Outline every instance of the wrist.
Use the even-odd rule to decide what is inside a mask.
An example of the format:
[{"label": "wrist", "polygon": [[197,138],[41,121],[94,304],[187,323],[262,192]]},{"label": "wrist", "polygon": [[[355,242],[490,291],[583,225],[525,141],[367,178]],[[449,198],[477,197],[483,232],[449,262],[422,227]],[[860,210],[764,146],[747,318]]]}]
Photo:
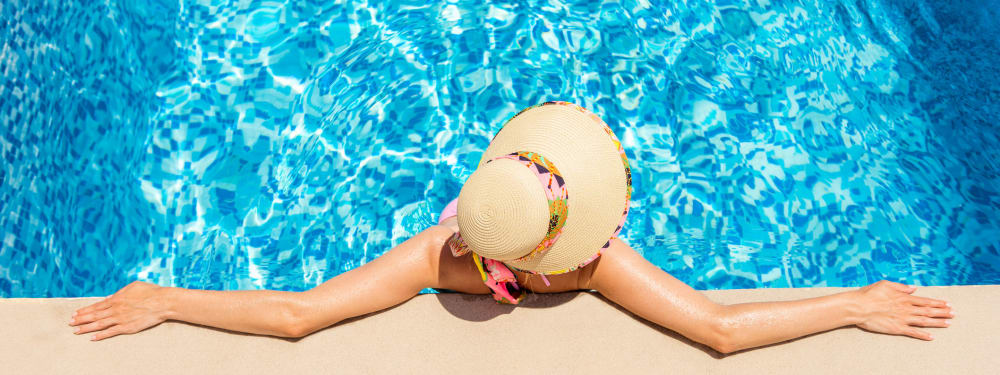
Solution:
[{"label": "wrist", "polygon": [[178,305],[178,296],[179,288],[171,287],[161,287],[157,292],[157,298],[162,302],[162,319],[166,320],[170,319],[175,320],[179,320],[179,315],[177,307]]},{"label": "wrist", "polygon": [[856,289],[851,291],[843,292],[839,294],[845,314],[845,322],[849,325],[854,325],[862,323],[866,320],[866,310],[860,294]]}]

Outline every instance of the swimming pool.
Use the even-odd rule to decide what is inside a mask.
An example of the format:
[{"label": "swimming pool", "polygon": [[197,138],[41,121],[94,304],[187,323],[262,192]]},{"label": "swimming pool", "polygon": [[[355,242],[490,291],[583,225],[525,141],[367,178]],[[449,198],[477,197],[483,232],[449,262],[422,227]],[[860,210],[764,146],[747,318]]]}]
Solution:
[{"label": "swimming pool", "polygon": [[1000,111],[999,2],[849,1],[758,2],[537,1],[359,2],[297,1],[111,1],[17,1],[0,5],[3,42],[0,67],[0,297],[96,296],[110,294],[133,279],[188,288],[304,290],[373,259],[434,222],[438,211],[458,193],[496,129],[519,109],[547,100],[571,100],[601,115],[622,140],[632,164],[635,192],[622,238],[659,266],[698,289],[864,285],[883,278],[920,285],[1000,283],[1000,133],[994,124]]}]

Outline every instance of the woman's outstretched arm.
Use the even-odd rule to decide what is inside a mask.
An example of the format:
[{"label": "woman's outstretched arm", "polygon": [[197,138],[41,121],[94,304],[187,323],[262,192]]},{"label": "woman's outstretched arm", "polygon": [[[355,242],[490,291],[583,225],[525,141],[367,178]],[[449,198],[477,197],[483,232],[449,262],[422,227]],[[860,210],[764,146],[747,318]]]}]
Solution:
[{"label": "woman's outstretched arm", "polygon": [[489,293],[489,289],[482,283],[478,272],[468,255],[459,258],[453,257],[445,244],[447,240],[457,229],[457,225],[452,227],[437,224],[407,240],[371,262],[333,278],[310,290],[303,292],[296,309],[296,315],[290,328],[292,336],[303,336],[346,319],[387,308],[401,303],[411,298],[425,288],[444,288],[466,293],[481,294]]},{"label": "woman's outstretched arm", "polygon": [[452,220],[442,225],[434,226],[401,243],[382,256],[362,266],[339,275],[308,291],[294,292],[265,290],[211,291],[158,286],[150,283],[134,282],[105,299],[77,310],[71,319],[70,326],[78,326],[77,335],[97,331],[94,339],[99,340],[117,335],[139,332],[169,319],[184,321],[236,331],[285,337],[300,337],[345,319],[386,308],[404,302],[426,287],[445,288],[468,293],[489,293],[467,255],[456,259],[445,246],[445,241],[457,229]]},{"label": "woman's outstretched arm", "polygon": [[775,343],[848,325],[856,325],[869,331],[910,336],[927,340],[931,339],[930,334],[912,327],[948,327],[948,319],[953,317],[950,307],[943,301],[911,295],[915,288],[884,280],[857,290],[819,297],[793,301],[748,303],[729,305],[716,304],[699,292],[650,263],[624,243],[615,239],[590,271],[589,287],[636,314],[723,353]]}]

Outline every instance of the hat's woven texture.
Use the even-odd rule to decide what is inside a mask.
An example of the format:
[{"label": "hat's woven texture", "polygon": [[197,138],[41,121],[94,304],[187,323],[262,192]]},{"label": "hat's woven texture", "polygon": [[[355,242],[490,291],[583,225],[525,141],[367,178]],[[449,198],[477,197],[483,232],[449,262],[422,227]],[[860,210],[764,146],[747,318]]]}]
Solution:
[{"label": "hat's woven texture", "polygon": [[[465,183],[458,198],[458,222],[462,236],[473,252],[485,257],[500,260],[517,269],[547,274],[565,272],[594,257],[613,235],[622,219],[627,197],[626,171],[617,146],[596,116],[570,105],[542,105],[525,110],[506,123],[485,151],[479,167]],[[519,151],[537,152],[552,162],[562,173],[568,192],[568,214],[562,234],[556,243],[543,254],[521,261],[512,261],[529,253],[544,237],[548,227],[549,213],[545,193],[536,176],[523,165],[511,160],[502,159],[487,163],[491,158]]]}]

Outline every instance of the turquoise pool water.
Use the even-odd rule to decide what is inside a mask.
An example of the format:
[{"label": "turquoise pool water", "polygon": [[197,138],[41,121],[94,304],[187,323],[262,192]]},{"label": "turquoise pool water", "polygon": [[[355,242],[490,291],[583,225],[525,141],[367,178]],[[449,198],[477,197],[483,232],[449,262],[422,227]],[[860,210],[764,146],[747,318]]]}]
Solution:
[{"label": "turquoise pool water", "polygon": [[1000,137],[995,120],[1000,113],[998,1],[716,1],[712,2],[576,1],[331,2],[327,1],[12,1],[0,3],[0,297],[96,296],[109,294],[133,280],[193,288],[304,290],[369,261],[434,222],[438,211],[457,194],[496,129],[520,108],[548,100],[574,101],[601,115],[622,140],[633,166],[635,191],[623,238],[661,268],[699,289],[863,285],[883,278],[920,285],[1000,283]]}]

